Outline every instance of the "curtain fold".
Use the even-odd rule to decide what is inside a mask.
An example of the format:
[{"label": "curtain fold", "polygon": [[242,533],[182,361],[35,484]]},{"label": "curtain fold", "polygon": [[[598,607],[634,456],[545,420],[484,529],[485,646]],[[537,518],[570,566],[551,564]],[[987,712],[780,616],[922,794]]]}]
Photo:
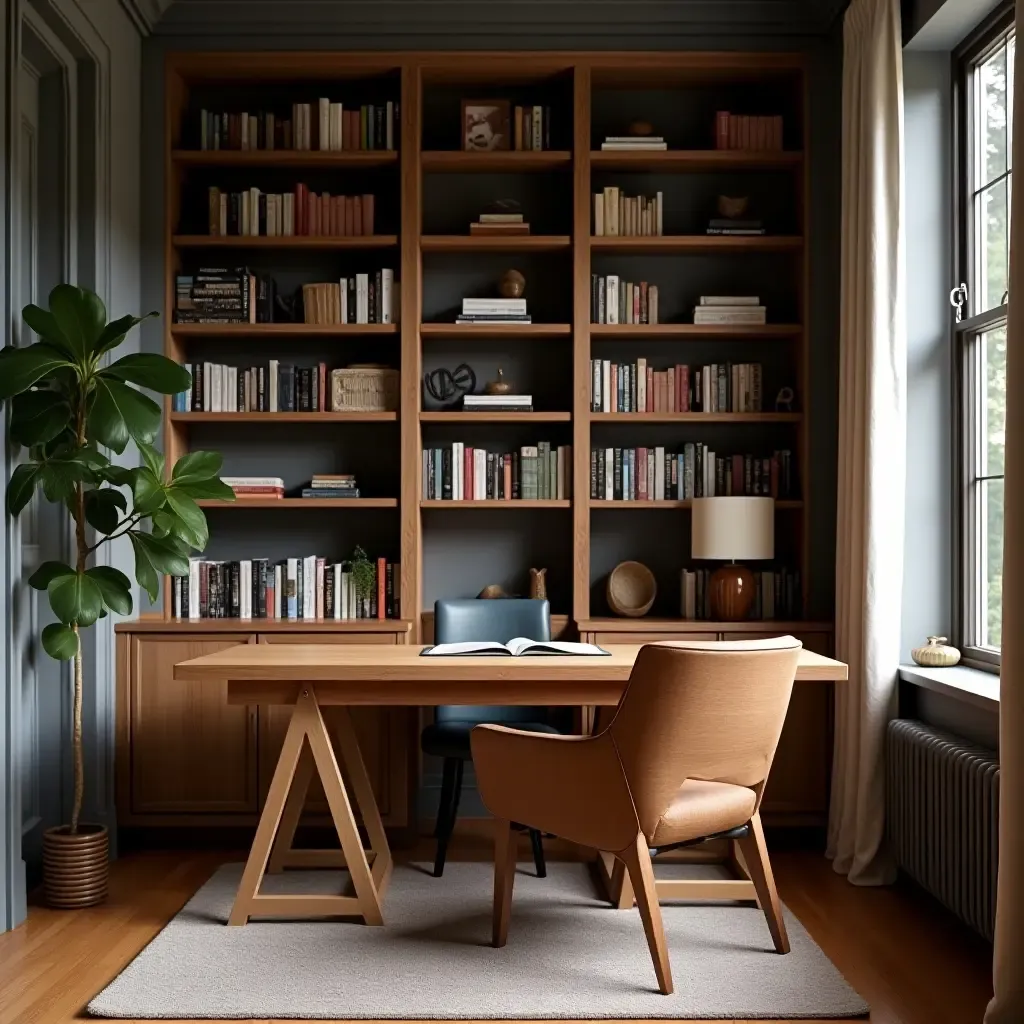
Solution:
[{"label": "curtain fold", "polygon": [[[1014,173],[1012,180],[1009,279],[1010,298],[1007,330],[1004,510],[1002,640],[1000,695],[1000,751],[999,868],[993,967],[994,995],[984,1018],[985,1024],[1018,1024],[1024,1020],[1024,795],[1024,531],[1021,527],[1024,515],[1024,400],[1024,306],[1016,299],[1024,294],[1024,186]],[[1024,111],[1024,60],[1018,45],[1015,57],[1013,111]],[[1024,166],[1024,137],[1020,131],[1014,131],[1011,166]],[[1024,0],[1017,0],[1017,21],[1024,12]]]},{"label": "curtain fold", "polygon": [[894,868],[884,848],[884,746],[887,721],[894,715],[900,646],[905,470],[906,344],[904,314],[903,113],[901,24],[899,0],[853,0],[845,15],[843,34],[841,265],[836,627],[836,656],[849,664],[849,682],[836,686],[836,727],[827,854],[836,870],[857,884],[881,884],[894,880]]}]

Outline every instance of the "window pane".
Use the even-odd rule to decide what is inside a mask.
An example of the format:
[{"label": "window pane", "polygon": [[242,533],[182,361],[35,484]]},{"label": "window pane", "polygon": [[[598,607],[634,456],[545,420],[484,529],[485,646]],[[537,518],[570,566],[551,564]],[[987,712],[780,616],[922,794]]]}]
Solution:
[{"label": "window pane", "polygon": [[1007,170],[1007,51],[1005,45],[1001,45],[987,60],[978,66],[976,81],[977,85],[977,153],[975,190],[987,184]]},{"label": "window pane", "polygon": [[1006,406],[1006,325],[982,333],[980,338],[983,372],[983,393],[979,397],[979,408],[985,413],[982,424],[981,449],[984,462],[981,471],[982,476],[1001,475],[1004,471],[1005,426]]},{"label": "window pane", "polygon": [[1004,485],[1002,479],[986,481],[982,482],[982,515],[981,520],[985,534],[981,548],[981,554],[984,562],[978,595],[981,605],[981,616],[982,636],[978,639],[982,647],[1000,648],[1001,642],[1003,531],[1003,501]]},{"label": "window pane", "polygon": [[1007,71],[1006,100],[1008,109],[1007,114],[1007,135],[1006,152],[1007,166],[1012,168],[1012,149],[1013,117],[1014,113],[1013,102],[1014,74],[1015,44],[1015,35],[1010,35],[1007,45]]},{"label": "window pane", "polygon": [[1006,179],[1003,179],[976,195],[974,209],[975,297],[975,314],[999,306],[1007,287],[1007,269],[1008,257],[1007,234],[1008,220]]}]

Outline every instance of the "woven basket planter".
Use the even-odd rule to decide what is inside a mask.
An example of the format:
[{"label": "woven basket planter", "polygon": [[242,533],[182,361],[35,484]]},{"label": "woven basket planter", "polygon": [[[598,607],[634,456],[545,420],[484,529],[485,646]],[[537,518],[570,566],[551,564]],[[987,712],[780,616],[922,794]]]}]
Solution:
[{"label": "woven basket planter", "polygon": [[398,410],[400,374],[398,370],[380,366],[353,366],[348,368],[333,370],[331,374],[331,407],[333,412],[385,412]]},{"label": "woven basket planter", "polygon": [[43,838],[43,882],[46,902],[50,907],[67,909],[92,906],[104,902],[108,893],[109,869],[109,836],[106,826],[80,825],[77,834],[69,834],[67,825],[47,830]]}]

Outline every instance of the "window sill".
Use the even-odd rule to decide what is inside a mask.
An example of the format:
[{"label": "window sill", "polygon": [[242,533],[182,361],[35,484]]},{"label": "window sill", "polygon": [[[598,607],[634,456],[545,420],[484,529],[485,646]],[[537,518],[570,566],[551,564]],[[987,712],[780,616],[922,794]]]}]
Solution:
[{"label": "window sill", "polygon": [[913,664],[902,664],[899,669],[899,676],[902,681],[969,703],[984,710],[999,713],[999,690],[1000,680],[997,674],[961,665],[945,668],[929,668]]}]

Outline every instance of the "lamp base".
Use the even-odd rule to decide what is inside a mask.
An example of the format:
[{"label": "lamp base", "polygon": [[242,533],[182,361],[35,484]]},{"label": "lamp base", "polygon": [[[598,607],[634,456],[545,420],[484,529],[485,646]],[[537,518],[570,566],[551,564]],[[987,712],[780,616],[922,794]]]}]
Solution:
[{"label": "lamp base", "polygon": [[739,621],[747,619],[754,599],[755,578],[753,573],[745,567],[734,563],[721,566],[710,577],[710,604],[712,617],[718,621]]}]

